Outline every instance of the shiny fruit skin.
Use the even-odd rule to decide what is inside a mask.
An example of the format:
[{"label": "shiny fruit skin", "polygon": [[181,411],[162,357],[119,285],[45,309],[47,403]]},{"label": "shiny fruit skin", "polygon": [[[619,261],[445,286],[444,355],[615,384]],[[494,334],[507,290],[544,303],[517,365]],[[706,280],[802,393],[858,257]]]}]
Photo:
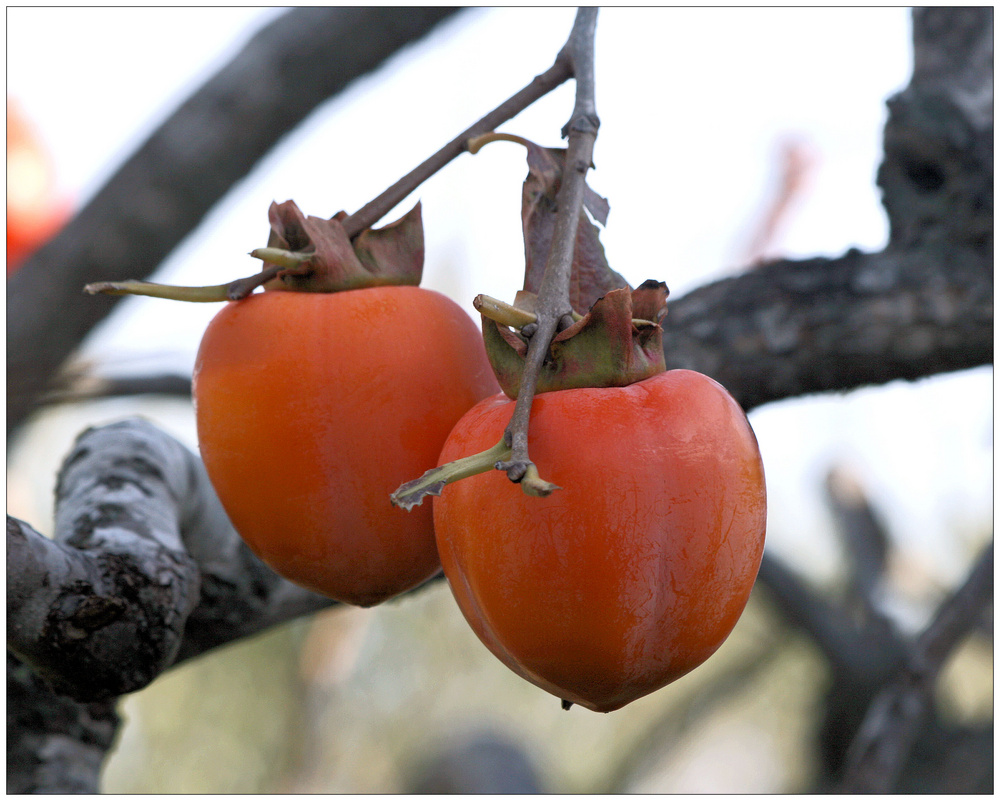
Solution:
[{"label": "shiny fruit skin", "polygon": [[[546,393],[534,398],[529,431],[529,452],[543,478],[562,487],[545,498],[528,497],[501,472],[493,471],[450,484],[434,502],[435,526],[441,562],[457,602],[477,635],[502,662],[526,679],[561,698],[597,711],[610,712],[675,680],[705,661],[729,635],[746,604],[762,558],[766,519],[764,472],[756,439],[742,409],[720,385],[700,373],[676,369],[622,388],[574,389]],[[480,402],[459,421],[442,451],[441,463],[476,453],[498,442],[515,404],[500,394]]]},{"label": "shiny fruit skin", "polygon": [[429,507],[408,513],[392,506],[388,497],[397,487],[435,465],[444,440],[455,422],[477,401],[498,390],[475,323],[458,305],[439,293],[411,286],[386,286],[333,293],[265,292],[226,305],[209,324],[197,354],[193,385],[199,445],[208,474],[234,526],[253,551],[279,574],[302,586],[350,604],[370,606],[422,583],[439,570]]}]

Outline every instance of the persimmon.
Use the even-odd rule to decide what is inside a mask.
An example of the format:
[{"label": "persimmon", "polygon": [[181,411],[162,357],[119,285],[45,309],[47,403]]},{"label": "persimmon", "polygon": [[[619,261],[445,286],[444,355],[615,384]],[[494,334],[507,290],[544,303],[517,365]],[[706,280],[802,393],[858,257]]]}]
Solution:
[{"label": "persimmon", "polygon": [[330,293],[266,292],[227,304],[209,324],[197,354],[193,385],[199,446],[208,474],[235,528],[256,554],[283,576],[307,588],[351,604],[370,606],[421,583],[440,570],[429,508],[413,516],[391,506],[388,495],[405,478],[434,466],[448,432],[467,409],[497,389],[475,322],[458,305],[437,292],[410,286],[383,286]]},{"label": "persimmon", "polygon": [[15,272],[29,255],[59,230],[69,216],[68,203],[58,196],[50,155],[44,147],[40,136],[18,103],[7,97],[7,273],[8,277]]},{"label": "persimmon", "polygon": [[[434,521],[441,563],[459,607],[479,638],[506,665],[527,680],[565,700],[597,711],[610,712],[679,678],[706,660],[730,634],[747,602],[763,553],[766,511],[764,472],[756,439],[742,409],[717,382],[691,370],[672,370],[623,386],[584,387],[545,392],[534,399],[530,417],[532,456],[542,474],[560,488],[546,497],[530,497],[495,469],[455,481],[434,498]],[[498,446],[515,404],[500,393],[477,404],[454,427],[439,458],[442,465]]]}]

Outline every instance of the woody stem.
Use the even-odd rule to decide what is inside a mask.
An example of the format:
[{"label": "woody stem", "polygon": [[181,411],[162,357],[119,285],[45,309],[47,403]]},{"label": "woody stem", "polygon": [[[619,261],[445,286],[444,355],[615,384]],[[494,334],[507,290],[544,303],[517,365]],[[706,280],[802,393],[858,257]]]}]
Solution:
[{"label": "woody stem", "polygon": [[342,225],[348,236],[353,238],[379,220],[425,181],[466,150],[468,140],[493,130],[563,83],[573,75],[569,54],[564,46],[550,68],[533,79],[530,83],[460,134],[406,175],[356,212],[343,220]]},{"label": "woody stem", "polygon": [[573,113],[563,132],[569,139],[561,185],[557,198],[558,207],[553,238],[535,308],[538,328],[530,340],[514,412],[504,434],[504,440],[512,449],[511,459],[496,466],[505,470],[512,481],[520,481],[526,494],[547,495],[555,487],[540,478],[528,455],[528,423],[539,374],[555,333],[572,323],[572,308],[569,301],[569,288],[575,238],[583,205],[586,173],[590,167],[599,124],[594,95],[594,38],[596,27],[597,7],[586,7],[578,10],[573,30],[557,61],[568,58],[576,84],[576,98]]},{"label": "woody stem", "polygon": [[499,461],[510,456],[510,449],[502,439],[488,450],[428,470],[420,478],[407,482],[399,487],[390,497],[391,503],[396,506],[408,510],[422,503],[423,499],[429,495],[439,495],[446,484],[493,470]]}]

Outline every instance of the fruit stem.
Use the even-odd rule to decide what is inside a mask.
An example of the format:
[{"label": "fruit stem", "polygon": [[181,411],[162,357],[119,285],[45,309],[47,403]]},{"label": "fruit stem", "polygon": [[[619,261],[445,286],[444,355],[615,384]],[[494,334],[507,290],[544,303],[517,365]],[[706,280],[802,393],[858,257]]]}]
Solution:
[{"label": "fruit stem", "polygon": [[241,300],[251,294],[257,287],[261,286],[287,269],[273,263],[272,266],[264,268],[261,272],[230,282],[227,286],[227,300]]},{"label": "fruit stem", "polygon": [[272,279],[280,273],[291,273],[302,274],[309,271],[309,263],[315,254],[294,252],[278,248],[265,247],[253,250],[249,255],[271,264],[260,272],[222,285],[195,287],[166,285],[134,280],[118,282],[98,282],[85,285],[84,290],[87,294],[136,295],[191,302],[219,302],[242,299],[251,293],[254,289]]},{"label": "fruit stem", "polygon": [[520,144],[526,148],[530,146],[530,142],[524,138],[514,134],[492,131],[469,139],[465,145],[469,153],[475,155],[485,145],[493,142],[502,141],[508,141]]},{"label": "fruit stem", "polygon": [[191,302],[218,302],[228,300],[227,292],[229,284],[200,287],[174,286],[134,280],[127,280],[120,282],[99,282],[88,284],[83,289],[88,295],[102,294],[119,296],[128,295],[144,296]]},{"label": "fruit stem", "polygon": [[498,463],[510,456],[510,449],[502,439],[488,450],[427,470],[420,478],[403,484],[390,496],[392,504],[408,511],[415,506],[420,505],[425,497],[429,495],[439,496],[447,484],[495,469]]}]

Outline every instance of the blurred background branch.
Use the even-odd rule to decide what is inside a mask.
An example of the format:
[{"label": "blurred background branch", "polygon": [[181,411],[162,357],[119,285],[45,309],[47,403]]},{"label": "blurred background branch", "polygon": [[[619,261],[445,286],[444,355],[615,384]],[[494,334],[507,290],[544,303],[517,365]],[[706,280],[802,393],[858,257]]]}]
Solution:
[{"label": "blurred background branch", "polygon": [[310,7],[289,10],[256,34],[239,54],[189,98],[149,137],[56,237],[36,251],[7,282],[7,436],[31,413],[56,371],[90,331],[116,307],[116,298],[83,296],[81,287],[88,282],[148,277],[230,188],[317,106],[458,11],[454,8]]},{"label": "blurred background branch", "polygon": [[[887,536],[860,482],[840,467],[829,473],[829,501],[838,524],[837,532],[849,556],[844,597],[839,603],[805,581],[772,554],[765,554],[759,577],[766,595],[789,625],[805,634],[822,652],[832,672],[820,735],[822,770],[818,790],[848,792],[986,792],[992,785],[992,752],[981,748],[986,730],[947,724],[932,710],[939,676],[946,659],[976,628],[992,601],[993,545],[989,543],[973,565],[965,582],[941,603],[932,620],[917,637],[908,635],[883,610],[882,598],[886,597]],[[949,740],[967,745],[960,764],[943,769],[951,750],[939,750]],[[859,590],[867,595],[859,607]]]},{"label": "blurred background branch", "polygon": [[934,618],[908,649],[897,675],[881,689],[872,702],[848,753],[848,761],[841,789],[849,793],[888,793],[894,791],[932,703],[935,684],[946,659],[975,626],[978,620],[993,599],[993,546],[992,541],[977,560],[965,582],[941,604]]}]

